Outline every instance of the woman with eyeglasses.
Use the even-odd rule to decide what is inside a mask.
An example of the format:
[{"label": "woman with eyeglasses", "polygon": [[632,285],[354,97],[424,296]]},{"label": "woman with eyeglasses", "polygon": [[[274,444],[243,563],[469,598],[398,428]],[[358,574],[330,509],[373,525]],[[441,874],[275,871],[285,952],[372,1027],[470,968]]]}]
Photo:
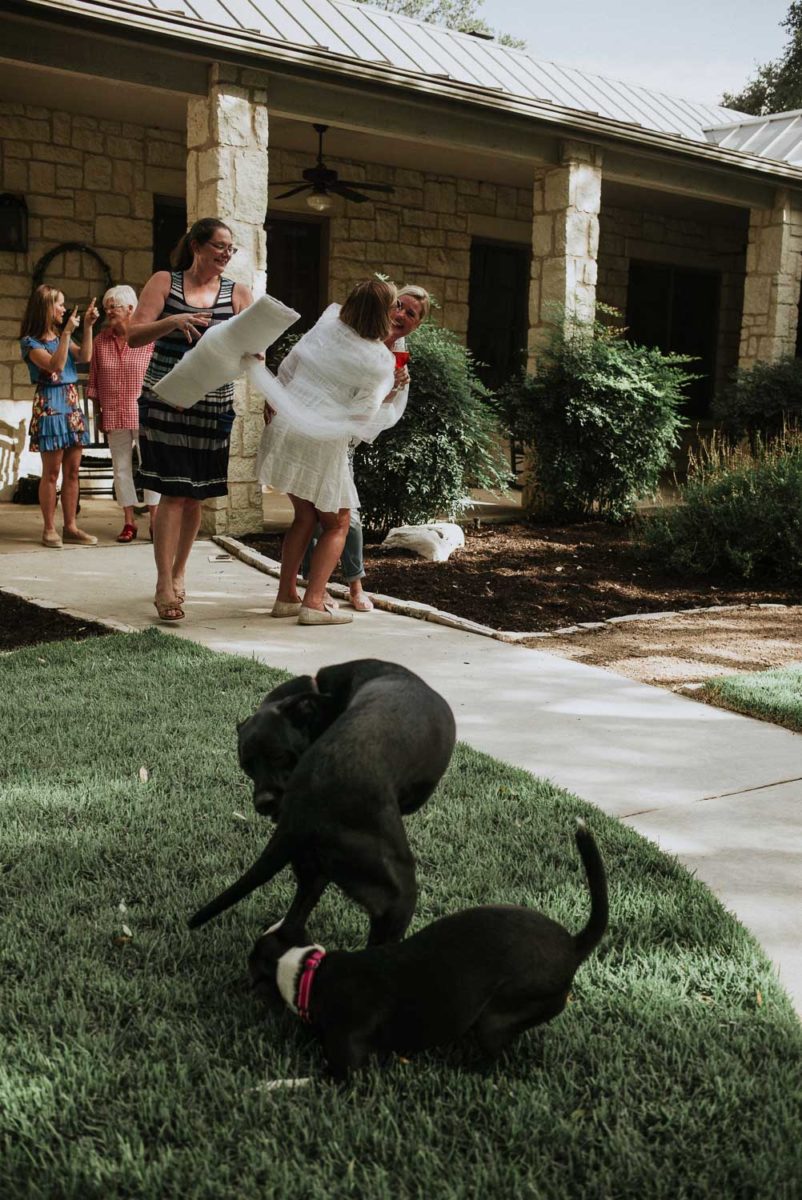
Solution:
[{"label": "woman with eyeglasses", "polygon": [[[142,382],[152,354],[152,344],[132,349],[127,343],[127,333],[137,301],[136,293],[131,286],[119,285],[106,290],[101,304],[108,324],[95,339],[86,395],[98,404],[100,416],[99,424],[105,435],[111,453],[115,495],[118,505],[123,509],[124,523],[116,542],[128,544],[138,536],[134,513],[137,497],[132,468],[132,451],[138,443],[139,409],[138,402],[142,389]],[[158,492],[145,488],[144,501],[149,510],[152,539],[157,504],[160,498]]]},{"label": "woman with eyeglasses", "polygon": [[226,320],[247,308],[254,301],[250,289],[225,275],[229,261],[237,252],[229,227],[214,216],[196,221],[179,242],[171,257],[173,272],[157,271],[145,284],[129,327],[128,343],[131,348],[156,343],[140,397],[140,477],[144,486],[161,494],[154,530],[154,549],[157,571],[155,605],[159,618],[167,623],[183,619],[186,594],[185,573],[192,546],[200,526],[203,499],[226,495],[230,436],[234,418],[232,382],[212,391],[190,409],[178,409],[160,400],[150,389],[194,346],[207,328]]}]

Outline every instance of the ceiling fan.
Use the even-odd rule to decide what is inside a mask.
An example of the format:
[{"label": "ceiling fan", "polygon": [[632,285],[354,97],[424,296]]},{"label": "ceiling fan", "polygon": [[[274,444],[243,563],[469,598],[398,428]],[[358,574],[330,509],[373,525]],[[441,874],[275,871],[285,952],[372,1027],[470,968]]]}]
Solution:
[{"label": "ceiling fan", "polygon": [[277,200],[288,198],[308,189],[312,191],[306,202],[308,206],[320,212],[328,210],[332,205],[331,194],[338,195],[353,202],[362,203],[372,198],[361,193],[365,191],[394,193],[392,185],[339,179],[338,172],[325,166],[322,151],[323,136],[329,127],[322,124],[313,124],[319,138],[317,164],[302,171],[302,180],[278,182],[270,186],[289,186],[290,190],[276,197]]}]

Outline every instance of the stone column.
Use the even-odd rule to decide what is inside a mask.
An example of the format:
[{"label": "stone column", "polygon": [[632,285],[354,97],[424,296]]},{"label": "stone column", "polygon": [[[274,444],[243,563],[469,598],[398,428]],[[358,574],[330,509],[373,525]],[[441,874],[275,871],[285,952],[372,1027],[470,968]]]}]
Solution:
[{"label": "stone column", "polygon": [[[550,340],[556,324],[576,320],[591,323],[595,317],[602,153],[600,149],[586,144],[569,141],[560,144],[560,165],[538,167],[535,173],[533,198],[532,264],[529,301],[528,368],[534,372],[539,355]],[[549,504],[538,485],[537,450],[532,446],[526,453],[523,505],[528,513],[533,514]]]},{"label": "stone column", "polygon": [[[208,96],[189,100],[187,118],[187,207],[189,224],[203,217],[216,216],[230,226],[238,253],[229,263],[227,274],[250,287],[256,298],[265,292],[266,244],[264,225],[267,208],[268,156],[268,116],[266,81],[258,72],[212,64]],[[235,396],[236,420],[232,431],[228,496],[205,501],[202,526],[203,533],[238,533],[262,529],[262,500],[254,466],[263,424],[263,400],[251,396],[244,381],[237,382]]]},{"label": "stone column", "polygon": [[601,149],[569,140],[560,145],[560,165],[537,168],[535,175],[533,201],[532,269],[529,303],[529,369],[533,369],[538,352],[547,342],[560,313],[568,320],[573,319],[592,321],[595,314],[600,203],[601,199]]},{"label": "stone column", "polygon": [[786,356],[794,356],[802,275],[802,201],[785,189],[778,189],[773,207],[769,210],[752,209],[750,216],[739,360],[739,368],[749,368],[759,361],[772,362]]}]

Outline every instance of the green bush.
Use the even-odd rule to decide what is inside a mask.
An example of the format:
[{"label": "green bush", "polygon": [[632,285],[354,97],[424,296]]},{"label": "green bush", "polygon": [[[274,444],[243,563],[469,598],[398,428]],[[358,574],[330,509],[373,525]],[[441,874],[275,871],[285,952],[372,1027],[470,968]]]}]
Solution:
[{"label": "green bush", "polygon": [[506,462],[499,445],[500,426],[489,393],[477,377],[471,355],[451,332],[426,322],[406,340],[410,354],[409,368],[412,381],[407,409],[399,424],[369,445],[359,445],[355,458],[355,478],[362,506],[361,517],[367,530],[384,534],[391,526],[426,522],[442,514],[453,517],[462,509],[469,486],[500,490],[510,482]]},{"label": "green bush", "polygon": [[718,427],[732,439],[736,440],[748,435],[754,438],[755,434],[768,438],[779,436],[787,424],[802,424],[802,359],[786,358],[773,363],[760,362],[750,368],[737,371],[729,387],[714,399],[711,414]]},{"label": "green bush", "polygon": [[[619,521],[631,515],[636,500],[655,492],[661,471],[668,465],[683,422],[679,412],[685,384],[693,378],[683,367],[692,360],[626,342],[621,329],[597,321],[591,325],[560,322],[534,376],[523,374],[502,389],[499,400],[514,436],[533,452],[535,490],[532,510],[558,519],[584,519],[594,514]],[[599,306],[605,315],[615,311]]]},{"label": "green bush", "polygon": [[714,443],[705,448],[701,459],[692,460],[688,482],[681,490],[681,503],[644,521],[643,538],[646,554],[682,576],[729,576],[744,580],[779,579],[787,583],[802,579],[802,438],[797,434],[765,444],[760,440],[754,450],[744,446],[733,448]]}]

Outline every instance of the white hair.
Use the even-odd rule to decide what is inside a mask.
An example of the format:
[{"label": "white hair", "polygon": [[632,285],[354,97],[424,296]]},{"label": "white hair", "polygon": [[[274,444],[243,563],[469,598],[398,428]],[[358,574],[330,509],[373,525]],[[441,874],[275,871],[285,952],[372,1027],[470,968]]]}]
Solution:
[{"label": "white hair", "polygon": [[117,285],[107,290],[104,295],[101,303],[105,305],[106,301],[111,300],[119,304],[135,308],[137,304],[137,296],[135,291],[130,285]]}]

